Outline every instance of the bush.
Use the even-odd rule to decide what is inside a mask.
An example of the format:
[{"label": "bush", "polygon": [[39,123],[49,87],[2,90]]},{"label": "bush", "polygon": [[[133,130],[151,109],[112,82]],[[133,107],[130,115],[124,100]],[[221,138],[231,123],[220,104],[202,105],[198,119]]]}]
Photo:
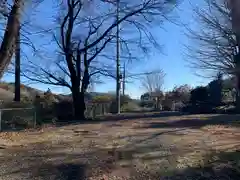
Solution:
[{"label": "bush", "polygon": [[172,111],[172,108],[168,106],[163,106],[163,110],[166,111]]},{"label": "bush", "polygon": [[219,106],[215,108],[214,108],[216,112],[216,113],[227,114],[236,114],[237,112],[237,108],[235,106],[231,105],[222,105],[224,106]]},{"label": "bush", "polygon": [[56,121],[61,122],[70,121],[74,119],[73,108],[72,101],[70,101],[64,100],[54,104],[54,112],[56,119]]},{"label": "bush", "polygon": [[126,103],[121,106],[121,111],[125,112],[140,111],[140,107],[138,106],[139,105],[133,102],[128,102]]},{"label": "bush", "polygon": [[113,98],[110,96],[104,95],[101,95],[93,97],[92,102],[97,103],[104,103],[111,102]]},{"label": "bush", "polygon": [[190,104],[185,106],[180,110],[183,112],[194,113],[198,114],[207,113],[213,113],[217,112],[215,111],[213,106],[207,103],[199,103],[197,104]]},{"label": "bush", "polygon": [[156,107],[155,106],[155,102],[153,101],[142,101],[140,104],[141,107],[152,108]]}]

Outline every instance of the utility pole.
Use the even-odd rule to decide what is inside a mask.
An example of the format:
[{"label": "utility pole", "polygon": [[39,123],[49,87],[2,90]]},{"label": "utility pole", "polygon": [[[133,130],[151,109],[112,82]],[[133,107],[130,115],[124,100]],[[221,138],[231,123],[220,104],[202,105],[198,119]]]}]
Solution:
[{"label": "utility pole", "polygon": [[126,78],[126,65],[124,61],[123,73],[123,77],[122,84],[123,82],[122,87],[123,91],[122,89],[123,93],[123,96],[125,96],[125,92]]},{"label": "utility pole", "polygon": [[120,2],[119,1],[121,0],[117,0],[116,5],[117,10],[116,15],[117,26],[116,37],[116,111],[117,109],[116,113],[119,114],[120,114],[120,82],[121,78],[120,73],[120,52],[119,35],[119,6]]},{"label": "utility pole", "polygon": [[20,84],[20,57],[21,59],[20,54],[21,56],[20,51],[20,24],[18,21],[18,30],[16,38],[15,49],[15,94],[14,101],[20,102],[20,87],[21,89]]}]

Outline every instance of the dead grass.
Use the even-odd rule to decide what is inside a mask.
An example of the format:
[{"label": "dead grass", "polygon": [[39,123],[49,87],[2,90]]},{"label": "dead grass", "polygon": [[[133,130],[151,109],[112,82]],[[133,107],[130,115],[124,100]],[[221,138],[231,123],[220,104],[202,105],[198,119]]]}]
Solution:
[{"label": "dead grass", "polygon": [[[184,174],[189,168],[193,172],[197,171],[196,168],[208,166],[210,161],[215,163],[219,161],[219,153],[231,153],[240,151],[240,132],[237,122],[237,116],[195,115],[189,116],[172,116],[125,120],[121,121],[96,123],[92,124],[72,125],[60,127],[47,127],[40,130],[5,133],[0,133],[0,140],[2,149],[0,149],[1,161],[0,179],[50,179],[67,179],[74,174],[80,179],[135,179],[156,179],[168,177],[175,178],[177,173]],[[195,125],[189,125],[192,119],[196,121]],[[232,124],[226,123],[228,120],[235,123]],[[62,168],[67,170],[63,172]]]}]

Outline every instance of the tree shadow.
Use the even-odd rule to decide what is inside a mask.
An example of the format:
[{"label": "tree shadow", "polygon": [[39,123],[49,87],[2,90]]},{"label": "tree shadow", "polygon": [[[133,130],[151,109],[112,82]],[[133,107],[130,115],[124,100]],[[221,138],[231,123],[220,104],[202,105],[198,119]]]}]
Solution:
[{"label": "tree shadow", "polygon": [[172,174],[164,177],[163,178],[171,180],[186,179],[192,179],[207,180],[211,179],[226,180],[235,180],[239,179],[240,175],[240,168],[239,164],[240,160],[240,153],[239,151],[236,151],[232,152],[213,152],[205,157],[203,161],[204,163],[196,167],[190,167],[170,172],[168,173]]},{"label": "tree shadow", "polygon": [[[172,153],[166,153],[167,149],[161,148],[162,153],[159,153],[159,155],[149,156],[146,155],[139,158],[142,163],[145,164],[148,162],[158,161],[162,163],[157,163],[155,168],[135,169],[135,166],[130,163],[130,164],[127,166],[131,168],[129,180],[140,180],[144,179],[155,180],[179,180],[183,179],[202,180],[216,179],[219,180],[238,180],[240,176],[240,151],[226,152],[219,152],[211,151],[206,153],[199,161],[201,163],[190,166],[181,164],[177,159],[180,156],[186,155],[187,152],[180,153],[176,154]],[[158,145],[152,145],[150,146],[145,146],[136,148],[128,149],[115,149],[109,150],[109,153],[113,154],[114,157],[116,157],[116,161],[126,160],[130,161],[135,158],[135,154],[143,153],[144,154],[151,153],[156,150],[160,151]]]},{"label": "tree shadow", "polygon": [[[38,169],[37,173],[33,174],[34,176],[32,177],[40,177],[44,179],[51,179],[48,177],[55,176],[54,179],[55,180],[74,180],[85,179],[86,177],[86,166],[87,165],[78,163],[79,164],[74,164],[68,163],[70,164],[65,164],[55,165],[57,166],[47,164],[43,165]],[[46,173],[47,172],[49,173]]]},{"label": "tree shadow", "polygon": [[114,168],[114,161],[108,159],[113,156],[106,151],[104,151],[97,149],[90,149],[86,152],[79,148],[79,152],[75,152],[69,151],[69,148],[67,144],[56,145],[50,146],[51,142],[43,142],[39,143],[30,144],[28,148],[10,149],[6,149],[6,154],[1,157],[0,168],[1,166],[0,178],[6,179],[10,177],[14,177],[11,179],[37,179],[66,180],[84,180],[93,173],[100,168],[102,173],[108,168],[109,169]]},{"label": "tree shadow", "polygon": [[[60,151],[62,147],[55,147],[49,148],[51,152],[45,152],[44,149],[48,148],[45,144],[35,148],[38,152],[28,151],[30,150],[17,151],[18,157],[10,157],[12,160],[12,168],[8,166],[8,171],[4,175],[0,170],[0,178],[4,179],[11,174],[15,174],[20,180],[21,178],[20,174],[24,173],[28,176],[23,179],[36,179],[69,180],[88,179],[88,177],[95,173],[95,169],[99,169],[100,175],[123,166],[130,169],[130,179],[139,180],[145,179],[154,180],[162,179],[160,180],[198,179],[202,180],[213,179],[223,180],[228,179],[235,180],[239,179],[240,173],[239,169],[240,155],[240,151],[228,152],[219,152],[211,151],[204,156],[201,164],[199,166],[187,167],[180,169],[178,167],[179,163],[176,159],[180,156],[186,156],[186,153],[193,150],[189,148],[188,152],[178,152],[178,149],[171,149],[169,150],[157,143],[151,145],[147,144],[140,146],[133,146],[129,147],[125,146],[121,148],[103,148],[105,149],[96,148],[90,152],[75,153],[71,152],[65,153]],[[137,157],[142,164],[149,162],[160,160],[162,162],[171,162],[166,165],[160,163],[156,164],[158,169],[147,169],[139,171],[139,169],[135,169],[134,161]],[[18,164],[14,161],[18,158]],[[6,160],[5,163],[6,163],[11,160]],[[2,166],[4,162],[1,162],[1,168]],[[122,164],[123,161],[128,163]],[[52,160],[48,161],[50,157]]]},{"label": "tree shadow", "polygon": [[205,126],[212,125],[221,125],[234,127],[238,127],[240,126],[239,115],[215,115],[217,116],[213,116],[206,118],[208,119],[201,119],[201,116],[200,118],[190,119],[172,120],[163,122],[154,122],[146,123],[146,126],[140,127],[141,128],[188,128],[199,129]]},{"label": "tree shadow", "polygon": [[117,115],[110,115],[102,117],[96,118],[95,120],[85,121],[85,123],[90,123],[107,122],[114,122],[124,120],[137,120],[151,118],[151,119],[158,118],[174,116],[181,116],[186,115],[186,113],[176,112],[171,112],[163,111],[161,112],[150,112],[146,113],[142,112],[134,113],[125,113]]}]

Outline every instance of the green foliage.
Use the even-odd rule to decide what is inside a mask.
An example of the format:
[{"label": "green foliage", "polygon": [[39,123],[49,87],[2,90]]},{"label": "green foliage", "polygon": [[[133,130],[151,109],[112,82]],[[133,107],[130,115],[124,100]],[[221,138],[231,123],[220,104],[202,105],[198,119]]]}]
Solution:
[{"label": "green foliage", "polygon": [[207,102],[208,100],[208,88],[203,86],[199,86],[197,87],[191,91],[191,94],[190,101],[192,104],[203,103]]},{"label": "green foliage", "polygon": [[141,109],[139,105],[133,101],[128,102],[124,103],[121,107],[121,111],[126,112],[139,111]]},{"label": "green foliage", "polygon": [[92,101],[98,103],[102,103],[100,102],[108,103],[106,102],[110,103],[112,101],[113,97],[112,96],[104,95],[98,95],[100,96],[96,96],[92,98]]}]

